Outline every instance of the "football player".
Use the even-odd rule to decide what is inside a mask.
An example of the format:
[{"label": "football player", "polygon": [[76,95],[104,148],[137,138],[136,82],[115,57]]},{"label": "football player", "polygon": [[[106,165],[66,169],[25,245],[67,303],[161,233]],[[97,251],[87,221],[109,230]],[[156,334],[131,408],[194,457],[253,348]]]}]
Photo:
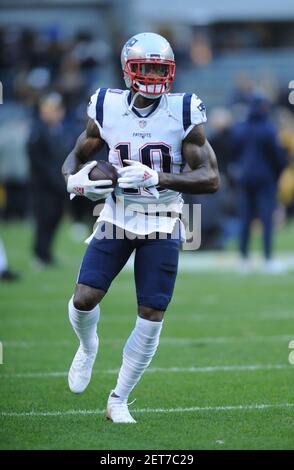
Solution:
[{"label": "football player", "polygon": [[[75,393],[82,393],[89,384],[93,366],[98,350],[97,326],[100,315],[100,303],[115,278],[135,250],[135,278],[138,308],[135,326],[124,346],[121,366],[115,388],[110,393],[107,404],[107,417],[115,423],[136,423],[128,408],[128,397],[155,355],[163,323],[164,314],[171,299],[176,278],[180,243],[183,238],[180,217],[182,206],[181,192],[194,194],[215,192],[220,184],[215,154],[205,136],[203,124],[206,120],[204,103],[193,93],[169,93],[175,76],[175,63],[173,51],[168,41],[160,35],[152,33],[141,33],[130,38],[122,49],[121,62],[127,90],[101,88],[92,96],[88,109],[89,120],[85,131],[79,137],[73,150],[64,162],[63,171],[69,193],[85,196],[92,200],[107,199],[98,219],[97,227],[84,256],[80,269],[74,294],[69,303],[69,318],[80,344],[69,371],[68,379],[70,390]],[[116,188],[110,188],[111,180],[91,181],[88,175],[97,162],[90,160],[106,141],[109,148],[109,162],[117,168],[119,176]],[[107,228],[112,228],[112,237],[100,235]],[[136,218],[128,217],[131,207],[135,207]],[[167,211],[155,210],[158,204]],[[123,236],[117,236],[118,229],[123,230]],[[80,165],[87,163],[80,171]]]}]

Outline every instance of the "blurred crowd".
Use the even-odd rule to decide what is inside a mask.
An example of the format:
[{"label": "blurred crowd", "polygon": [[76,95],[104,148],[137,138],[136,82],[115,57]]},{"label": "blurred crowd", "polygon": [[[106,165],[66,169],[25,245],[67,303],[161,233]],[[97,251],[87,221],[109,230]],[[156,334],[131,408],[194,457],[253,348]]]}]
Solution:
[{"label": "blurred crowd", "polygon": [[[124,87],[120,68],[119,53],[123,38],[111,47],[108,42],[87,32],[81,32],[69,37],[63,37],[54,26],[41,31],[23,28],[6,27],[0,29],[0,67],[4,93],[4,103],[1,107],[0,126],[0,217],[5,220],[17,218],[34,218],[37,222],[33,251],[36,261],[43,264],[53,264],[52,244],[57,227],[65,213],[69,213],[74,225],[73,236],[78,233],[83,224],[93,224],[92,212],[93,208],[90,202],[77,197],[70,204],[60,169],[64,159],[73,146],[77,136],[84,130],[86,119],[86,104],[92,92],[102,84],[111,87]],[[265,231],[273,230],[268,225],[270,216],[277,213],[279,221],[287,222],[294,214],[294,106],[289,103],[288,96],[289,90],[284,87],[273,93],[269,93],[269,84],[256,83],[247,73],[239,73],[235,78],[235,89],[231,89],[231,95],[224,98],[224,106],[208,109],[208,137],[217,155],[222,178],[221,190],[213,196],[186,197],[187,202],[202,203],[202,249],[224,249],[229,241],[243,232],[240,249],[243,256],[247,256],[248,233],[251,220],[258,216],[267,227]],[[235,30],[228,30],[226,36],[216,28],[212,35],[193,33],[189,50],[181,48],[181,41],[171,37],[178,65],[177,74],[181,74],[181,67],[188,61],[190,66],[195,66],[195,82],[197,82],[197,67],[208,63],[225,48],[237,49],[245,46],[250,39],[246,34],[239,34],[239,43]],[[250,198],[253,186],[262,184],[272,190],[271,194],[261,194],[259,202]],[[270,41],[263,30],[257,30],[255,40],[264,48]],[[270,257],[271,253],[266,237],[272,237],[269,233],[265,236],[265,257]],[[268,220],[264,220],[263,215],[268,209]],[[102,153],[102,158],[107,158],[106,148]],[[267,145],[260,144],[263,138],[267,141]],[[48,208],[46,214],[41,210],[44,206]],[[282,44],[285,36],[279,35]],[[200,89],[199,94],[206,101]]]},{"label": "blurred crowd", "polygon": [[109,63],[113,61],[112,50],[106,41],[85,31],[81,32],[69,37],[63,37],[62,33],[59,28],[53,26],[40,31],[17,27],[0,28],[0,61],[1,75],[5,90],[5,101],[15,100],[28,106],[35,106],[42,95],[52,89],[58,92],[63,96],[63,100],[68,112],[75,112],[76,108],[80,106],[87,97],[94,84],[103,79],[103,72]]}]

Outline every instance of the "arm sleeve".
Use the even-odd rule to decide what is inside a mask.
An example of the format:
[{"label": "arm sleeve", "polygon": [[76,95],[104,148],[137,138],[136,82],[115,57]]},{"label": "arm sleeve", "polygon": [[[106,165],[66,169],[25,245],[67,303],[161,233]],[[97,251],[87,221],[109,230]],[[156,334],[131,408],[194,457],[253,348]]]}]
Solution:
[{"label": "arm sleeve", "polygon": [[99,88],[91,97],[89,103],[87,107],[87,111],[88,117],[94,120],[99,130],[100,134],[100,135],[104,140],[103,129],[103,124],[104,106],[104,102],[105,96],[107,89],[101,88]]},{"label": "arm sleeve", "polygon": [[88,117],[94,120],[96,120],[96,108],[97,100],[99,93],[100,89],[98,89],[91,97],[87,107],[87,111]]},{"label": "arm sleeve", "polygon": [[[194,126],[207,122],[206,112],[206,108],[204,104],[200,98],[196,95],[192,93],[190,101],[190,110],[189,108],[190,115],[187,115],[187,99],[184,98],[183,107],[184,131],[183,140],[187,136]],[[184,124],[186,119],[186,125]],[[185,109],[186,106],[186,111]]]}]

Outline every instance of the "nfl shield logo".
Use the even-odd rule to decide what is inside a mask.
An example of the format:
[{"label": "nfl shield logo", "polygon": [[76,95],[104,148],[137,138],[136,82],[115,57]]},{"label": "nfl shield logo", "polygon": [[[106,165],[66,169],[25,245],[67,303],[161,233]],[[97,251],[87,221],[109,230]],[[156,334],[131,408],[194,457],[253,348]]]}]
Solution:
[{"label": "nfl shield logo", "polygon": [[144,128],[147,124],[147,121],[143,120],[139,121],[139,124],[140,128]]}]

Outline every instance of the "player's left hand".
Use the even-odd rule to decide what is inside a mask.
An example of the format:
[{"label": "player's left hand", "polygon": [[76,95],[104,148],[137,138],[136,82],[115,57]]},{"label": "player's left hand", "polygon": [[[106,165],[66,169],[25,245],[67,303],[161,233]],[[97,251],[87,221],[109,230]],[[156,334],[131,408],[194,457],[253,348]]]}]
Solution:
[{"label": "player's left hand", "polygon": [[149,188],[158,185],[159,179],[158,173],[154,170],[140,162],[126,159],[122,160],[129,166],[124,167],[119,170],[120,176],[118,180],[119,187],[124,189],[131,188]]}]

